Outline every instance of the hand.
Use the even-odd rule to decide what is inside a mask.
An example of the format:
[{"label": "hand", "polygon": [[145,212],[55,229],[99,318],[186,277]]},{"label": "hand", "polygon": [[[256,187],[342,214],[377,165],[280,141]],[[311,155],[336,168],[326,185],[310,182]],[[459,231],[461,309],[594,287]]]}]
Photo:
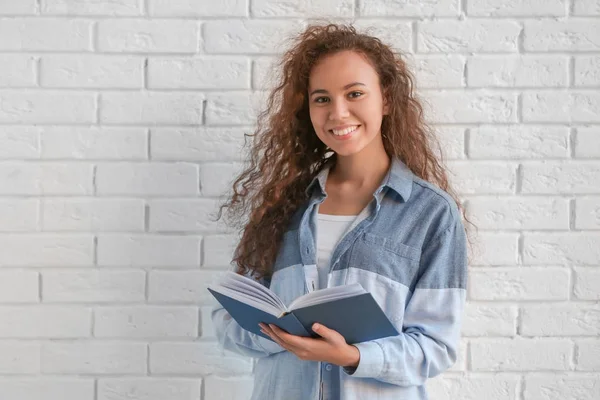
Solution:
[{"label": "hand", "polygon": [[271,324],[267,325],[262,323],[259,325],[263,333],[268,336],[285,349],[293,353],[301,360],[317,361],[326,362],[344,367],[357,367],[360,359],[360,351],[354,346],[348,345],[343,337],[336,331],[316,323],[312,325],[312,330],[322,337],[318,338],[303,337],[290,334]]}]

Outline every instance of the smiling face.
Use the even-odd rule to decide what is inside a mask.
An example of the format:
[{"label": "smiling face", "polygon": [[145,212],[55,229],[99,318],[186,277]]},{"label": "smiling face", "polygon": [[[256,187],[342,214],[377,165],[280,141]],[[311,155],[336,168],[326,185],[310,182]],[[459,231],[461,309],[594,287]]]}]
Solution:
[{"label": "smiling face", "polygon": [[312,69],[309,78],[309,108],[311,121],[319,139],[340,156],[350,156],[359,153],[368,148],[382,148],[381,128],[382,118],[387,112],[378,76],[371,64],[361,54],[351,51],[344,51],[323,57]]}]

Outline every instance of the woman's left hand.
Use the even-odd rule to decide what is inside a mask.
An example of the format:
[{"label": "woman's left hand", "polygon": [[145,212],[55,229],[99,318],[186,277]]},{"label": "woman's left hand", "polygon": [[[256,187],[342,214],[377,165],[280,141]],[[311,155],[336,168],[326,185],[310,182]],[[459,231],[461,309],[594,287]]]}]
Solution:
[{"label": "woman's left hand", "polygon": [[348,345],[343,337],[336,331],[316,323],[312,325],[312,330],[322,337],[320,338],[314,338],[297,336],[287,333],[276,326],[272,324],[268,325],[259,323],[262,332],[271,338],[283,348],[293,353],[301,360],[317,361],[326,362],[344,367],[357,367],[360,359],[360,351],[354,346]]}]

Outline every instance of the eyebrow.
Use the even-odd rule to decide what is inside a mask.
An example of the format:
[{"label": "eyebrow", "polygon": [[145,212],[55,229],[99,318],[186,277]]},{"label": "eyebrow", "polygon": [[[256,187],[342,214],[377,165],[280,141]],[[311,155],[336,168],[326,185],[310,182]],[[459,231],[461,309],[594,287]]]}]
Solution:
[{"label": "eyebrow", "polygon": [[[367,86],[363,83],[359,82],[354,82],[344,86],[343,89],[346,90],[351,87],[359,85],[360,86]],[[309,96],[312,96],[313,94],[320,93],[328,93],[327,90],[323,89],[317,89],[313,91],[312,91]]]}]

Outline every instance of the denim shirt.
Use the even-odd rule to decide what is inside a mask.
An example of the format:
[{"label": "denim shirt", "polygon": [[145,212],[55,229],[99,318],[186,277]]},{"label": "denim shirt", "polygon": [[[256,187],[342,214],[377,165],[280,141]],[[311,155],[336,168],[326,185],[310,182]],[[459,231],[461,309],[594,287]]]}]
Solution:
[{"label": "denim shirt", "polygon": [[[358,283],[370,292],[400,334],[396,336],[355,344],[360,353],[359,366],[351,370],[324,362],[304,361],[267,339],[243,330],[220,305],[214,308],[212,318],[219,341],[225,349],[258,359],[254,372],[255,378],[252,399],[320,400],[389,399],[422,400],[428,398],[425,386],[426,379],[440,374],[455,363],[459,344],[461,323],[466,297],[467,267],[466,235],[456,203],[446,192],[414,175],[401,160],[393,159],[389,170],[368,206],[369,216],[353,227],[342,239],[332,253],[327,287]],[[317,175],[307,189],[310,199],[294,215],[284,237],[274,264],[271,279],[260,281],[287,303],[312,290],[312,279],[316,279],[316,218],[319,206],[326,198],[325,183],[329,171],[327,167]]]}]

